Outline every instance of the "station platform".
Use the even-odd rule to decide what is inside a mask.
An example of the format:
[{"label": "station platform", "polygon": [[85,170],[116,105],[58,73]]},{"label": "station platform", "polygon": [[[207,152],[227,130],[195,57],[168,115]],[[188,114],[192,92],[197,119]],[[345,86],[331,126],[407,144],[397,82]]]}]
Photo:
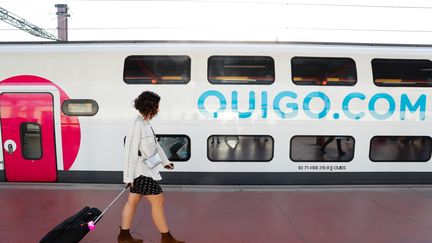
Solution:
[{"label": "station platform", "polygon": [[[432,243],[432,185],[364,186],[166,186],[162,185],[164,191],[166,212],[171,232],[180,240],[184,240],[189,243],[274,243],[278,242],[298,243]],[[103,210],[122,189],[124,185],[112,184],[64,184],[0,183],[0,242],[15,243],[23,243],[38,242],[53,227],[85,206],[92,206]],[[119,229],[121,210],[126,198],[125,193],[97,225],[81,242],[91,243],[100,243],[115,242]],[[133,235],[143,238],[145,242],[160,242],[160,236],[152,222],[149,205],[144,199],[137,210],[132,230]]]}]

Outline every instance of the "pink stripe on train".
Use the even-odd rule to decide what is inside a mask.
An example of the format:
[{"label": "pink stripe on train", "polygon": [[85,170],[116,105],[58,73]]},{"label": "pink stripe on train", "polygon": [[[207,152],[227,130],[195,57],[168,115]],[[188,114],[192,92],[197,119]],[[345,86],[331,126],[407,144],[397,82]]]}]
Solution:
[{"label": "pink stripe on train", "polygon": [[[71,116],[67,116],[61,112],[61,128],[62,140],[63,156],[64,170],[69,170],[73,164],[77,156],[79,150],[81,137],[80,126],[79,122],[78,117]],[[25,86],[38,85],[50,85],[55,86],[58,90],[60,94],[60,101],[62,105],[65,100],[69,99],[68,95],[56,84],[48,80],[41,77],[30,75],[21,75],[5,79],[2,81],[0,81],[0,86],[5,85],[21,85]]]}]

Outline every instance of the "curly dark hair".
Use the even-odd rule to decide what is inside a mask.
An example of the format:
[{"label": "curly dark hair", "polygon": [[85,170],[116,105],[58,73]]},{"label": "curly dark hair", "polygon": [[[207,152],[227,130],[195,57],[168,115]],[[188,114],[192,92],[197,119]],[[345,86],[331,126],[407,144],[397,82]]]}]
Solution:
[{"label": "curly dark hair", "polygon": [[143,91],[134,101],[134,106],[144,117],[144,118],[149,120],[153,118],[158,112],[160,97],[160,96],[153,92],[149,91]]}]

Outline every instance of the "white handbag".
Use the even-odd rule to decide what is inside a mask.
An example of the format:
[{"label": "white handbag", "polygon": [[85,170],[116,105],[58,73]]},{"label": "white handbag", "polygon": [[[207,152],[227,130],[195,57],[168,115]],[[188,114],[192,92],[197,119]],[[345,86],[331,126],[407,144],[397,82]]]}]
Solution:
[{"label": "white handbag", "polygon": [[146,159],[145,162],[151,169],[155,168],[155,167],[163,162],[161,157],[157,151],[156,153]]},{"label": "white handbag", "polygon": [[[158,151],[157,152],[157,148],[155,148],[155,150],[154,154],[148,157],[145,161],[145,162],[151,169],[155,168],[155,167],[163,162],[163,161]],[[155,144],[157,143],[156,136],[151,126],[150,127],[154,136]]]}]

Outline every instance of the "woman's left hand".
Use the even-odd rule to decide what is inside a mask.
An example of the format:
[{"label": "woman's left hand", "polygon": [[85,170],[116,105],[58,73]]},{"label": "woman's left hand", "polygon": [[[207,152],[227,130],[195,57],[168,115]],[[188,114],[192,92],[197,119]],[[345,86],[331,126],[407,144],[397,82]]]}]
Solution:
[{"label": "woman's left hand", "polygon": [[165,169],[170,169],[170,170],[174,169],[174,165],[175,164],[171,163],[164,166]]}]

